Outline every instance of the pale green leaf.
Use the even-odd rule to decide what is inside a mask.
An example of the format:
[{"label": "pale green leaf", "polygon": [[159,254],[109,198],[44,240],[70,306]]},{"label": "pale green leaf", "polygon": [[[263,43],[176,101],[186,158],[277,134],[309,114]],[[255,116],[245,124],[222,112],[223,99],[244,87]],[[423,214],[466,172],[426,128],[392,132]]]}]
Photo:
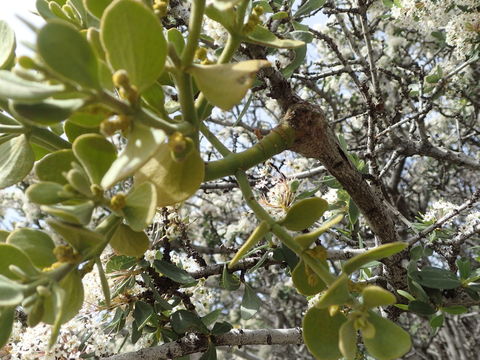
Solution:
[{"label": "pale green leaf", "polygon": [[28,199],[32,202],[43,205],[48,205],[58,203],[69,199],[70,197],[68,193],[66,193],[62,185],[52,182],[40,182],[30,186],[26,192]]},{"label": "pale green leaf", "polygon": [[266,28],[260,25],[256,25],[252,31],[244,35],[245,36],[244,40],[248,42],[269,47],[278,48],[295,48],[306,45],[303,41],[294,40],[290,39],[282,39],[278,38],[275,34],[271,32]]},{"label": "pale green leaf", "polygon": [[63,185],[67,183],[67,181],[63,175],[64,172],[68,172],[72,168],[71,163],[76,160],[72,150],[67,150],[62,150],[56,151],[47,155],[37,162],[35,166],[35,173],[39,180],[49,182],[55,182]]},{"label": "pale green leaf", "polygon": [[142,231],[137,232],[132,230],[128,225],[121,224],[117,229],[113,235],[109,243],[116,253],[120,255],[124,255],[137,257],[141,257],[149,247],[150,243],[147,235]]},{"label": "pale green leaf", "polygon": [[28,141],[26,135],[20,135],[0,144],[0,189],[2,189],[15,184],[24,179],[29,173],[33,166],[35,160],[35,156],[33,150]]},{"label": "pale green leaf", "polygon": [[243,320],[247,320],[253,317],[259,309],[263,302],[249,285],[245,283],[245,287],[244,294],[242,299],[241,308],[241,317]]},{"label": "pale green leaf", "polygon": [[122,210],[127,224],[135,231],[142,231],[150,224],[155,214],[156,210],[157,200],[156,202],[157,197],[155,185],[149,182],[145,182],[133,188],[126,198],[126,205]]},{"label": "pale green leaf", "polygon": [[292,206],[288,210],[285,218],[278,222],[279,224],[284,226],[291,231],[300,231],[309,227],[322,216],[324,212],[328,209],[328,203],[323,199],[314,197],[314,198],[303,199],[297,202]]},{"label": "pale green leaf", "polygon": [[23,229],[18,229],[11,232],[6,242],[17,247],[25,252],[35,266],[39,268],[44,268],[49,266],[56,261],[53,251],[55,244],[48,234],[42,231],[28,228],[21,228]]},{"label": "pale green leaf", "polygon": [[8,71],[0,70],[0,99],[10,99],[25,102],[35,102],[47,98],[64,90],[64,86],[60,84],[52,85],[23,79]]},{"label": "pale green leaf", "polygon": [[67,119],[72,113],[83,106],[85,102],[81,99],[70,99],[66,100],[46,99],[41,102],[33,104],[27,104],[16,102],[10,102],[10,108],[13,114],[23,122],[36,126],[46,126],[53,125]]},{"label": "pale green leaf", "polygon": [[15,55],[16,41],[14,32],[10,26],[4,20],[0,20],[0,69],[5,68],[11,64]]},{"label": "pale green leaf", "polygon": [[9,265],[14,265],[20,269],[24,273],[28,276],[36,276],[39,272],[34,266],[26,253],[15,246],[8,244],[4,243],[0,243],[0,274],[16,281],[20,277],[9,270]]}]

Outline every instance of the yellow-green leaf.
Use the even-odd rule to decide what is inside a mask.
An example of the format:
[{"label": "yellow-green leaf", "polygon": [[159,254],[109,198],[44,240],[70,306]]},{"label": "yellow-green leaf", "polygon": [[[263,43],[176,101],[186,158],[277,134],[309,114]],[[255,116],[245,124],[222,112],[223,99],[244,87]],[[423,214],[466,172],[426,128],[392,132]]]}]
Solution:
[{"label": "yellow-green leaf", "polygon": [[98,64],[93,50],[88,42],[73,25],[61,20],[51,20],[44,26],[40,30],[37,37],[37,46],[38,52],[50,70],[64,78],[72,81],[82,86],[89,88],[100,88],[98,76]]},{"label": "yellow-green leaf", "polygon": [[3,275],[11,279],[16,280],[20,277],[9,270],[9,265],[14,265],[17,267],[28,276],[34,276],[38,274],[38,270],[35,268],[30,259],[25,252],[13,245],[4,243],[0,243],[0,275]]},{"label": "yellow-green leaf", "polygon": [[407,243],[399,242],[395,242],[393,243],[383,244],[364,253],[356,256],[350,259],[343,264],[343,273],[350,274],[365,264],[375,260],[377,260],[388,257],[401,251],[405,249],[408,245]]},{"label": "yellow-green leaf", "polygon": [[[304,295],[309,296],[317,294],[325,289],[326,285],[312,270],[307,271],[306,265],[302,259],[296,266],[292,272],[292,280],[294,285],[299,293]],[[326,267],[328,267],[326,261],[323,261]]]},{"label": "yellow-green leaf", "polygon": [[33,104],[28,104],[16,102],[10,102],[10,110],[16,115],[19,120],[25,123],[36,126],[46,126],[53,125],[67,119],[72,113],[84,105],[84,100],[80,99],[69,99],[65,100],[47,99],[41,102]]},{"label": "yellow-green leaf", "polygon": [[133,230],[127,225],[121,224],[117,229],[113,235],[110,241],[110,245],[118,255],[122,255],[138,257],[142,256],[149,247],[150,243],[147,235],[142,231],[137,232]]},{"label": "yellow-green leaf", "polygon": [[80,200],[82,201],[75,200],[71,200],[58,205],[51,205],[49,206],[45,205],[41,206],[42,211],[44,211],[52,215],[60,218],[65,221],[69,223],[81,225],[87,225],[90,221],[93,211],[95,207],[95,203],[90,200]]},{"label": "yellow-green leaf", "polygon": [[270,66],[269,62],[265,60],[250,60],[237,63],[227,64],[205,65],[194,65],[187,70],[192,74],[198,87],[203,93],[209,102],[218,107],[224,110],[229,110],[241,101],[250,87],[253,85],[257,71],[266,66]]},{"label": "yellow-green leaf", "polygon": [[393,360],[401,357],[409,351],[411,347],[411,342],[410,335],[404,330],[393,322],[378,315],[372,311],[369,311],[368,321],[375,327],[375,336],[369,339],[363,339],[366,348],[370,355],[379,360]]},{"label": "yellow-green leaf", "polygon": [[138,1],[130,0],[116,0],[104,10],[101,22],[101,39],[107,55],[107,61],[113,70],[126,70],[130,78],[131,83],[136,86],[140,92],[152,85],[163,71],[166,59],[167,45],[163,33],[163,28],[157,16],[154,15],[153,11]]},{"label": "yellow-green leaf", "polygon": [[247,240],[237,252],[233,258],[230,262],[228,266],[230,268],[232,267],[251,249],[270,231],[270,227],[266,221],[262,221],[255,229],[252,233]]},{"label": "yellow-green leaf", "polygon": [[135,177],[136,183],[142,183],[146,181],[150,181],[156,186],[157,192],[157,207],[172,205],[187,199],[199,189],[204,177],[204,163],[199,153],[194,149],[181,161],[177,161],[172,158],[168,144],[162,144],[158,149],[156,154],[143,166],[136,172]]},{"label": "yellow-green leaf", "polygon": [[341,312],[337,312],[334,316],[331,316],[329,310],[312,307],[307,312],[303,320],[303,338],[310,352],[319,360],[336,360],[342,357],[342,355],[339,349],[339,332],[342,324],[346,322],[346,318]]},{"label": "yellow-green leaf", "polygon": [[112,1],[113,0],[83,0],[84,5],[87,10],[93,15],[99,19],[102,17],[104,11]]},{"label": "yellow-green leaf", "polygon": [[12,62],[14,58],[15,54],[16,43],[14,31],[11,28],[4,20],[0,20],[0,69],[3,69],[9,66]]},{"label": "yellow-green leaf", "polygon": [[119,181],[124,179],[130,176],[149,160],[155,153],[159,154],[161,144],[165,142],[166,136],[163,130],[148,127],[135,123],[133,128],[127,136],[128,140],[126,147],[113,163],[104,176],[101,182],[102,188],[107,189]]},{"label": "yellow-green leaf", "polygon": [[0,98],[5,100],[10,99],[25,102],[36,102],[42,100],[65,90],[64,85],[58,84],[54,85],[26,80],[8,71],[0,70]]},{"label": "yellow-green leaf", "polygon": [[373,285],[369,285],[363,289],[362,294],[363,301],[363,305],[368,308],[373,308],[375,307],[391,305],[396,303],[396,297],[390,292],[378,286]]},{"label": "yellow-green leaf", "polygon": [[337,224],[343,219],[343,215],[338,215],[333,218],[325,222],[320,227],[309,233],[299,235],[295,237],[295,241],[301,245],[303,249],[309,249],[310,245],[314,243],[318,237],[329,229],[333,226]]},{"label": "yellow-green leaf", "polygon": [[18,305],[23,299],[23,286],[18,284],[17,283],[2,275],[0,275],[0,309],[3,307],[14,306]]},{"label": "yellow-green leaf", "polygon": [[59,150],[44,156],[41,160],[36,163],[35,168],[35,173],[39,180],[47,182],[55,182],[63,185],[67,183],[67,181],[63,175],[64,172],[68,172],[71,168],[71,163],[76,160],[72,150]]},{"label": "yellow-green leaf", "polygon": [[7,343],[9,339],[12,330],[15,317],[15,305],[10,307],[0,308],[0,349],[4,347]]},{"label": "yellow-green leaf", "polygon": [[27,190],[26,195],[30,201],[38,204],[47,205],[58,203],[69,199],[70,197],[65,191],[62,185],[52,182],[42,182],[31,185]]},{"label": "yellow-green leaf", "polygon": [[309,227],[317,220],[319,219],[328,208],[328,204],[324,199],[313,197],[315,198],[310,198],[301,200],[297,202],[292,206],[288,210],[285,218],[280,221],[279,220],[279,224],[284,226],[288,229],[294,231],[300,231]]},{"label": "yellow-green leaf", "polygon": [[82,255],[89,254],[100,244],[104,241],[104,237],[100,234],[80,226],[73,225],[51,219],[47,220],[47,222],[61,237]]},{"label": "yellow-green leaf", "polygon": [[348,302],[351,298],[348,287],[348,283],[349,279],[345,274],[341,274],[333,284],[328,287],[327,291],[323,294],[319,300],[315,305],[318,308],[327,308],[333,305],[342,305]]},{"label": "yellow-green leaf", "polygon": [[274,34],[266,28],[260,25],[256,25],[253,30],[244,36],[245,41],[252,43],[269,47],[278,48],[295,48],[306,45],[303,41],[288,39],[280,39]]},{"label": "yellow-green leaf", "polygon": [[142,231],[150,224],[156,212],[157,196],[155,185],[149,182],[145,182],[133,188],[126,198],[126,205],[122,210],[127,224],[135,231]]},{"label": "yellow-green leaf", "polygon": [[53,241],[48,234],[42,231],[28,228],[14,230],[7,238],[6,243],[15,246],[25,252],[35,266],[39,268],[44,268],[49,266],[57,260],[53,254],[53,250],[55,246]]},{"label": "yellow-green leaf", "polygon": [[356,356],[357,350],[357,332],[354,327],[353,321],[349,320],[343,324],[340,328],[339,335],[339,347],[340,351],[345,359],[346,360],[354,360]]},{"label": "yellow-green leaf", "polygon": [[115,146],[104,138],[103,136],[95,134],[85,134],[78,137],[74,142],[72,148],[75,155],[81,163],[86,171],[91,183],[96,184],[100,184],[105,174],[115,161],[116,157],[116,150]]},{"label": "yellow-green leaf", "polygon": [[2,189],[15,184],[24,179],[29,173],[33,166],[35,160],[35,156],[33,150],[28,141],[26,135],[20,135],[15,137],[14,137],[7,141],[0,144],[0,189]]}]

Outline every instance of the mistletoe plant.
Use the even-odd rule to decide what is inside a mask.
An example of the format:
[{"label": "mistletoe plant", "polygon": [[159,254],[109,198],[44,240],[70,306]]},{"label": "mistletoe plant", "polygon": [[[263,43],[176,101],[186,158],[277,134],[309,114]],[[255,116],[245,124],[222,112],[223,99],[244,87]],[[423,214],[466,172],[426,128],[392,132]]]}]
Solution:
[{"label": "mistletoe plant", "polygon": [[[327,250],[314,242],[323,233],[342,220],[342,215],[336,215],[316,230],[305,233],[328,209],[328,203],[320,198],[312,197],[297,201],[289,207],[283,220],[276,220],[259,204],[244,171],[288,149],[307,154],[316,146],[306,134],[305,124],[322,123],[321,112],[307,112],[301,101],[289,108],[283,122],[245,152],[233,153],[205,126],[204,120],[217,108],[226,112],[242,101],[250,87],[265,80],[256,79],[257,72],[268,71],[272,64],[264,58],[244,61],[235,60],[236,53],[243,45],[271,48],[305,49],[305,43],[297,39],[280,38],[261,25],[262,5],[245,0],[192,0],[187,35],[174,28],[165,30],[161,23],[168,5],[165,1],[112,0],[56,1],[37,0],[37,9],[47,23],[36,31],[35,57],[15,57],[14,35],[5,23],[1,23],[0,86],[0,189],[18,184],[33,171],[36,182],[26,190],[27,197],[49,215],[47,223],[62,241],[55,243],[51,236],[40,230],[25,228],[8,233],[0,244],[0,347],[7,343],[17,307],[26,313],[28,326],[33,327],[42,322],[52,325],[50,346],[55,343],[61,326],[77,314],[83,302],[82,278],[97,265],[107,307],[112,297],[100,257],[109,244],[117,254],[135,257],[141,270],[142,256],[149,247],[149,239],[145,232],[158,208],[181,203],[192,196],[204,182],[227,176],[235,176],[246,203],[258,218],[259,225],[231,261],[231,267],[266,236],[274,235],[301,259],[292,272],[293,282],[299,293],[309,296],[320,294],[303,319],[303,337],[310,351],[317,359],[355,359],[359,340],[372,356],[381,360],[395,359],[406,353],[411,345],[409,334],[379,313],[378,308],[396,303],[395,296],[381,287],[356,283],[349,278],[365,264],[388,257],[403,250],[407,244],[392,241],[345,261],[340,274],[332,273],[327,263]],[[229,34],[216,62],[208,60],[205,49],[199,46],[203,15],[221,24]],[[156,270],[180,283],[195,281],[175,265],[156,259]],[[204,161],[200,144],[202,134],[224,158],[216,161]],[[156,326],[179,328],[179,315],[186,322],[187,315],[177,312]],[[178,107],[165,102],[164,89],[168,85],[178,97]],[[95,227],[92,221],[93,213],[104,215]],[[202,333],[205,326],[195,328]]]}]

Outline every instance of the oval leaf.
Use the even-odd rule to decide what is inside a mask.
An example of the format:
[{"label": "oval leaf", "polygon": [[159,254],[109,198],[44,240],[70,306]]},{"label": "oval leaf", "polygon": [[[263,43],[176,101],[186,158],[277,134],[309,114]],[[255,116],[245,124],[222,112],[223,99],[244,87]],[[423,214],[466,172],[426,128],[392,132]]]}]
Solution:
[{"label": "oval leaf", "polygon": [[20,135],[0,144],[0,189],[2,189],[15,184],[24,179],[29,173],[33,166],[35,160],[35,156],[33,150],[28,141],[26,135]]},{"label": "oval leaf", "polygon": [[104,11],[101,23],[101,39],[107,55],[107,61],[113,70],[126,70],[130,78],[131,83],[136,86],[140,92],[152,85],[162,73],[165,64],[167,48],[166,41],[163,35],[163,29],[159,20],[154,13],[140,2],[131,0],[119,0],[114,2]]},{"label": "oval leaf", "polygon": [[411,347],[411,342],[410,335],[400,327],[389,320],[382,317],[371,311],[370,310],[368,320],[375,328],[375,334],[373,337],[368,339],[364,338],[363,340],[368,352],[374,357],[379,360],[393,360],[401,357],[409,351]]},{"label": "oval leaf", "polygon": [[107,189],[109,188],[119,181],[124,179],[130,176],[149,160],[154,154],[160,152],[159,149],[160,145],[165,141],[166,137],[165,133],[161,130],[151,128],[135,123],[133,128],[128,135],[128,141],[126,147],[113,163],[104,176],[101,182],[102,188]]},{"label": "oval leaf", "polygon": [[453,289],[461,286],[461,282],[456,275],[452,272],[444,269],[432,267],[425,267],[419,271],[412,271],[409,275],[412,279],[421,285],[427,287],[437,289]]},{"label": "oval leaf", "polygon": [[319,360],[336,360],[342,357],[342,354],[339,349],[339,332],[342,325],[346,322],[346,318],[341,312],[337,312],[334,316],[330,316],[329,310],[312,307],[307,312],[303,320],[303,338],[310,352]]},{"label": "oval leaf", "polygon": [[151,182],[156,186],[157,192],[157,207],[172,205],[187,199],[198,190],[204,178],[204,174],[205,168],[204,163],[198,152],[194,149],[181,161],[177,161],[172,158],[168,144],[162,144],[158,149],[156,155],[149,160],[135,175],[135,182],[140,183],[147,181]]},{"label": "oval leaf", "polygon": [[102,17],[104,11],[112,1],[113,0],[83,0],[85,6],[88,11],[89,12],[93,15],[99,19]]},{"label": "oval leaf", "polygon": [[82,227],[68,224],[54,220],[50,219],[46,222],[68,243],[75,249],[80,253],[84,255],[88,254],[104,241],[104,237],[100,234]]},{"label": "oval leaf", "polygon": [[0,274],[16,281],[19,277],[8,269],[10,265],[14,265],[21,269],[26,275],[30,276],[34,276],[38,274],[38,270],[34,267],[30,259],[27,254],[15,246],[8,244],[4,243],[0,243]]},{"label": "oval leaf", "polygon": [[166,261],[162,260],[155,260],[153,264],[154,267],[158,272],[174,281],[181,284],[191,284],[195,282],[195,280],[189,273],[182,269]]},{"label": "oval leaf", "polygon": [[[326,285],[311,269],[307,274],[306,265],[302,259],[296,266],[292,273],[292,280],[294,285],[299,293],[304,295],[309,296],[317,294],[322,291],[326,288]],[[326,261],[324,261],[326,266],[327,266]]]},{"label": "oval leaf", "polygon": [[90,221],[93,211],[95,207],[95,203],[90,200],[84,201],[80,201],[72,200],[59,205],[46,206],[46,205],[41,206],[41,210],[46,212],[52,215],[60,218],[65,221],[69,223],[81,225],[87,225]]},{"label": "oval leaf", "polygon": [[350,259],[343,264],[343,273],[350,274],[364,265],[372,261],[377,260],[388,257],[401,251],[405,249],[408,245],[407,243],[399,242],[395,242],[382,245],[372,249],[362,254],[356,256]]},{"label": "oval leaf", "polygon": [[0,69],[5,68],[11,64],[15,55],[16,41],[14,32],[6,22],[0,19]]},{"label": "oval leaf", "polygon": [[69,197],[64,190],[63,186],[57,183],[51,182],[40,182],[32,185],[27,189],[26,194],[30,201],[38,204],[45,205],[55,204],[69,199]]},{"label": "oval leaf", "polygon": [[259,309],[262,304],[262,301],[254,291],[249,285],[245,283],[245,289],[241,305],[241,319],[246,320],[251,319],[256,313]]},{"label": "oval leaf", "polygon": [[229,64],[203,65],[194,65],[188,70],[193,76],[198,87],[203,93],[209,102],[218,107],[224,110],[229,110],[243,99],[249,88],[253,85],[256,73],[263,67],[270,66],[269,62],[265,60],[250,60],[237,63]]},{"label": "oval leaf", "polygon": [[56,261],[53,251],[55,244],[48,234],[42,231],[26,228],[18,229],[12,232],[7,239],[7,243],[15,246],[25,252],[35,266],[39,268],[44,268],[49,266]]},{"label": "oval leaf", "polygon": [[244,40],[248,42],[269,47],[278,48],[297,48],[306,44],[302,41],[287,39],[280,39],[273,33],[266,28],[257,24],[252,31],[245,36]]},{"label": "oval leaf", "polygon": [[230,268],[234,266],[241,258],[247,254],[247,252],[255,246],[270,230],[270,227],[266,221],[262,221],[255,229],[252,233],[247,240],[237,252],[234,257],[230,262],[228,266]]},{"label": "oval leaf", "polygon": [[55,99],[47,99],[42,102],[34,104],[28,104],[13,102],[10,104],[10,108],[14,114],[21,118],[22,121],[35,126],[44,126],[53,125],[67,119],[72,113],[84,105],[84,101],[80,99],[57,100]]},{"label": "oval leaf", "polygon": [[83,166],[90,180],[94,184],[100,184],[105,174],[115,161],[116,157],[116,150],[115,146],[104,138],[103,136],[95,134],[85,134],[78,137],[74,142],[72,148],[75,155]]},{"label": "oval leaf", "polygon": [[340,327],[339,336],[339,347],[340,351],[345,359],[346,360],[354,360],[356,356],[357,350],[357,332],[355,329],[353,321],[347,321]]},{"label": "oval leaf", "polygon": [[23,299],[23,294],[22,287],[15,282],[0,274],[0,307],[14,306],[20,304]]},{"label": "oval leaf", "polygon": [[279,224],[284,226],[288,229],[292,231],[300,231],[309,227],[317,220],[319,219],[328,208],[328,203],[324,200],[320,198],[307,198],[299,201],[289,208],[286,215],[284,219],[279,222]]},{"label": "oval leaf", "polygon": [[10,307],[0,308],[0,349],[4,347],[7,343],[9,339],[12,330],[15,317],[15,306]]},{"label": "oval leaf", "polygon": [[59,84],[55,85],[25,80],[8,71],[0,70],[0,98],[5,99],[17,100],[24,102],[36,102],[45,99],[64,90],[64,85]]},{"label": "oval leaf", "polygon": [[49,154],[45,156],[39,161],[35,164],[35,173],[39,180],[49,182],[55,182],[62,185],[67,184],[67,181],[63,175],[64,172],[68,172],[72,167],[71,163],[75,161],[76,159],[72,151],[73,150],[60,150]]},{"label": "oval leaf", "polygon": [[318,302],[314,305],[318,308],[327,308],[333,305],[342,305],[348,302],[351,298],[348,287],[348,283],[349,279],[345,274],[341,274],[334,283],[330,285],[326,292],[322,295]]},{"label": "oval leaf", "polygon": [[135,231],[141,231],[147,227],[151,223],[156,211],[157,195],[155,186],[149,182],[145,182],[135,187],[128,195],[126,199],[126,206],[122,209],[126,223]]},{"label": "oval leaf", "polygon": [[118,255],[124,255],[128,256],[141,257],[149,247],[150,243],[147,235],[142,231],[137,232],[132,230],[129,226],[122,224],[121,223],[115,232],[112,237],[109,243],[114,250]]},{"label": "oval leaf", "polygon": [[396,302],[396,298],[393,294],[386,290],[378,286],[370,285],[363,289],[362,293],[363,301],[363,305],[368,308],[372,308],[382,306],[392,305]]},{"label": "oval leaf", "polygon": [[39,30],[37,38],[37,46],[38,52],[46,64],[51,70],[64,78],[68,79],[88,88],[99,88],[100,84],[98,78],[98,64],[94,53],[88,42],[78,31],[75,27],[66,22],[58,20],[52,20]]}]

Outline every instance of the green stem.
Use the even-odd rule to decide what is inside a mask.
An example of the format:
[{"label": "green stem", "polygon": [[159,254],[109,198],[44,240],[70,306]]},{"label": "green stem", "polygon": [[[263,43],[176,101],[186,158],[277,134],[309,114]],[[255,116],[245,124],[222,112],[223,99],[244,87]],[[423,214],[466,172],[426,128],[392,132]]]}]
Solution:
[{"label": "green stem", "polygon": [[294,140],[295,133],[293,129],[287,126],[279,126],[273,130],[255,145],[245,151],[238,153],[231,153],[221,160],[210,162],[206,164],[206,169],[205,182],[226,176],[235,174],[237,170],[245,171],[254,166],[291,147]]},{"label": "green stem", "polygon": [[237,29],[235,30],[240,33],[243,29],[246,11],[248,7],[250,0],[243,0],[239,5],[237,8],[237,12],[236,21]]},{"label": "green stem", "polygon": [[104,271],[103,266],[101,262],[100,257],[95,258],[95,263],[98,269],[98,271],[101,283],[102,290],[105,298],[105,304],[107,307],[110,306],[110,301],[111,297],[109,284]]},{"label": "green stem", "polygon": [[271,226],[271,231],[288,247],[303,259],[322,280],[328,285],[332,284],[337,278],[329,272],[328,268],[323,265],[320,261],[304,251],[303,247],[295,241],[295,239],[281,226],[280,226],[256,200],[247,177],[244,172],[238,171],[236,174],[237,181],[247,204],[255,214],[258,219],[267,223]]},{"label": "green stem", "polygon": [[150,111],[142,107],[135,115],[138,120],[145,125],[155,128],[164,130],[169,135],[175,132],[180,132],[186,135],[191,134],[195,132],[194,128],[189,122],[172,123],[160,118]]},{"label": "green stem", "polygon": [[207,140],[219,151],[221,155],[225,157],[233,153],[214,135],[203,122],[200,125],[200,130]]},{"label": "green stem", "polygon": [[182,63],[185,68],[190,66],[194,60],[195,52],[197,48],[199,37],[200,39],[201,28],[205,7],[206,0],[193,0],[191,9],[189,25],[189,31],[186,45],[182,53]]},{"label": "green stem", "polygon": [[63,139],[59,136],[48,130],[43,128],[35,127],[31,129],[30,133],[32,137],[32,141],[35,142],[39,139],[40,144],[45,144],[55,150],[67,149],[71,148],[71,143]]}]

